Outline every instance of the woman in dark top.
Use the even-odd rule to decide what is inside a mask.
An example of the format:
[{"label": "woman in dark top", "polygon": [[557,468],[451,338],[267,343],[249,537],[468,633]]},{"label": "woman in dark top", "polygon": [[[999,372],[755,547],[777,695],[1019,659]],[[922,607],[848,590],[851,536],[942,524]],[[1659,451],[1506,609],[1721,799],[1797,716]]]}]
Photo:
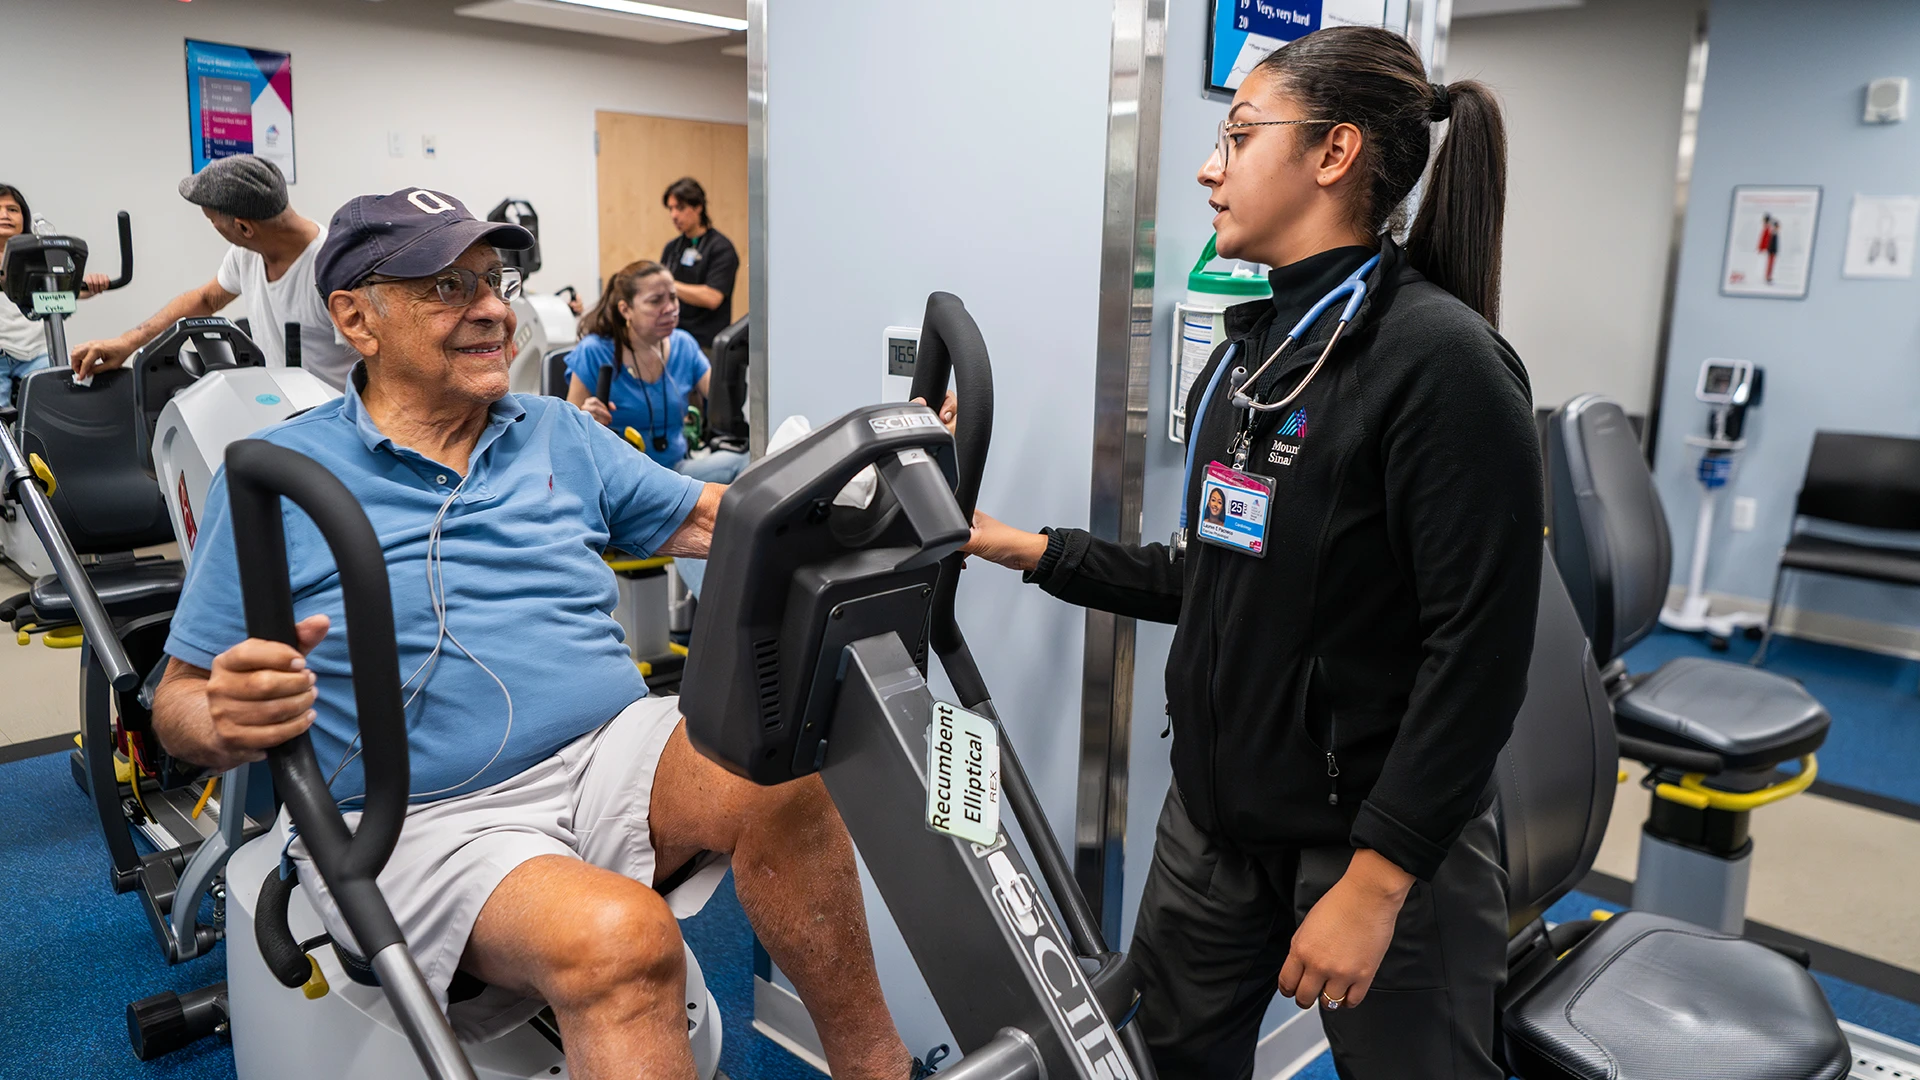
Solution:
[{"label": "woman in dark top", "polygon": [[[1259,1023],[1277,988],[1306,1008],[1318,1001],[1340,1075],[1365,1080],[1425,1077],[1496,1078],[1494,995],[1505,978],[1506,903],[1489,780],[1524,694],[1541,566],[1542,506],[1538,451],[1526,370],[1495,329],[1506,143],[1497,102],[1479,82],[1432,85],[1407,40],[1382,29],[1323,29],[1275,52],[1244,80],[1199,180],[1209,189],[1220,255],[1272,265],[1273,298],[1229,310],[1228,335],[1186,402],[1194,423],[1182,519],[1210,526],[1170,545],[1121,546],[1070,528],[1031,534],[980,515],[968,549],[1077,604],[1178,625],[1166,670],[1174,772],[1131,947],[1146,979],[1140,1022],[1164,1079],[1250,1077]],[[1324,361],[1348,298],[1342,297],[1286,345],[1295,322],[1351,276],[1365,282],[1365,295]],[[1391,238],[1402,204],[1425,172],[1434,127],[1448,127],[1405,247]],[[1222,492],[1232,530],[1204,521]]]}]

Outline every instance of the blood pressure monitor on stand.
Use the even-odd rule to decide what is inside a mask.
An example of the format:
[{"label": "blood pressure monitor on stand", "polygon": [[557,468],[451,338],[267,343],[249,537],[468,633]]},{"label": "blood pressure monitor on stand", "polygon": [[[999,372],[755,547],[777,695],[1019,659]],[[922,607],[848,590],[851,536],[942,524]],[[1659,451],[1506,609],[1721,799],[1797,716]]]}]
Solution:
[{"label": "blood pressure monitor on stand", "polygon": [[1713,649],[1724,649],[1735,632],[1758,638],[1764,625],[1764,615],[1745,611],[1716,615],[1711,613],[1711,601],[1705,591],[1705,573],[1718,494],[1729,482],[1735,458],[1745,447],[1744,429],[1748,410],[1760,404],[1764,382],[1764,369],[1746,360],[1708,359],[1702,364],[1695,397],[1713,407],[1706,436],[1687,436],[1686,443],[1703,451],[1695,474],[1703,488],[1687,590],[1679,606],[1662,609],[1660,623],[1681,632],[1705,632]]}]

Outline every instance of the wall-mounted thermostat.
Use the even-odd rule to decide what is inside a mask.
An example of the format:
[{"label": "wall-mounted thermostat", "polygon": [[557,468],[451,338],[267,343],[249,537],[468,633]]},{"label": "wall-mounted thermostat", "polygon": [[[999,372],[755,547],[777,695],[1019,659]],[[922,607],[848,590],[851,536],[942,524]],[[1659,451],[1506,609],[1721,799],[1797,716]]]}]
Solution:
[{"label": "wall-mounted thermostat", "polygon": [[903,402],[909,400],[921,330],[917,327],[888,326],[883,330],[883,363],[880,402]]},{"label": "wall-mounted thermostat", "polygon": [[1908,103],[1909,83],[1907,77],[1889,77],[1874,80],[1868,84],[1865,99],[1864,123],[1896,123],[1905,121]]}]

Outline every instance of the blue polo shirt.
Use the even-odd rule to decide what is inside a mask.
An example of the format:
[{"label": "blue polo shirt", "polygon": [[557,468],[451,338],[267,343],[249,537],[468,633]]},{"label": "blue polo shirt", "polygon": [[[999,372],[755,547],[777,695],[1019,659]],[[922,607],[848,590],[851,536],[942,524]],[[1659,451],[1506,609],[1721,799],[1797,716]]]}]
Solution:
[{"label": "blue polo shirt", "polygon": [[[255,436],[313,457],[340,478],[363,505],[386,554],[407,709],[412,793],[422,802],[477,790],[513,776],[606,722],[648,692],[612,615],[619,591],[600,553],[610,545],[644,557],[669,538],[696,504],[703,485],[636,454],[619,437],[561,399],[513,394],[494,404],[468,465],[471,476],[447,510],[442,527],[440,562],[450,635],[434,663],[427,663],[441,635],[428,587],[428,539],[435,516],[461,483],[461,474],[387,438],[369,417],[358,393],[356,370],[345,395]],[[331,632],[308,657],[319,689],[313,737],[319,763],[331,776],[357,733],[341,589],[332,554],[306,513],[282,501],[296,616],[331,616]],[[165,650],[174,658],[210,670],[217,655],[247,638],[223,470],[210,487],[205,520]],[[365,793],[358,755],[331,784],[337,799]]]},{"label": "blue polo shirt", "polygon": [[[598,374],[607,364],[617,365],[611,392],[612,430],[622,434],[630,426],[645,438],[647,455],[669,468],[688,456],[683,422],[689,399],[710,369],[710,364],[693,337],[686,330],[675,330],[668,339],[666,364],[661,379],[644,383],[616,360],[612,340],[597,334],[586,335],[569,354],[566,362],[569,370],[592,393],[597,387]],[[664,435],[668,441],[665,450],[655,450],[652,439]]]}]

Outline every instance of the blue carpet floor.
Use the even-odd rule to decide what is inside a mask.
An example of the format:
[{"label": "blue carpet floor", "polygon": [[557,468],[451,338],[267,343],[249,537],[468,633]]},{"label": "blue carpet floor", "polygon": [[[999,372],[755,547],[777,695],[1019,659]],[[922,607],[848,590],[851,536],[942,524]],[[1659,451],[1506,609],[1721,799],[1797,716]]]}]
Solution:
[{"label": "blue carpet floor", "polygon": [[[108,857],[90,808],[73,784],[64,752],[0,765],[0,974],[0,1078],[59,1077],[80,1080],[221,1080],[235,1076],[230,1045],[214,1037],[179,1053],[145,1065],[134,1058],[128,1044],[123,1013],[128,1002],[165,990],[183,992],[225,979],[224,944],[207,956],[171,969],[163,962],[135,895],[114,895],[108,883]],[[752,945],[748,925],[728,879],[700,915],[683,923],[683,931],[700,960],[722,1015],[725,1033],[722,1069],[736,1080],[816,1080],[818,1073],[752,1030]]]},{"label": "blue carpet floor", "polygon": [[[1775,638],[1765,669],[1800,681],[1828,709],[1833,722],[1825,744],[1818,750],[1819,780],[1920,805],[1920,662],[1791,638]],[[1629,671],[1647,674],[1669,660],[1683,656],[1705,656],[1745,663],[1753,654],[1756,643],[1737,638],[1726,653],[1712,653],[1703,637],[1658,629],[1625,655]]]}]

